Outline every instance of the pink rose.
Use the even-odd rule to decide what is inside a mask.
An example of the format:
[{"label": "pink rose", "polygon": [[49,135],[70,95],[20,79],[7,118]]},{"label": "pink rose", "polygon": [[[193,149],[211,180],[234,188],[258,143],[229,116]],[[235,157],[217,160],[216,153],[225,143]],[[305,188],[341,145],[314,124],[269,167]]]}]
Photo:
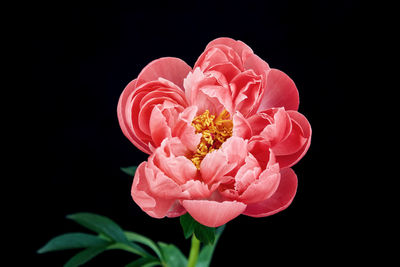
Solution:
[{"label": "pink rose", "polygon": [[281,71],[269,68],[268,64],[255,55],[251,49],[242,42],[226,38],[219,38],[209,43],[192,70],[187,64],[177,58],[161,58],[150,63],[125,89],[120,98],[118,106],[118,117],[123,132],[131,142],[144,152],[151,154],[146,162],[141,163],[136,172],[132,188],[132,198],[149,215],[157,218],[179,216],[187,212],[200,223],[213,227],[219,226],[241,214],[256,217],[268,216],[285,209],[293,200],[297,187],[297,178],[291,167],[302,158],[310,146],[311,128],[305,117],[297,112],[299,101],[297,88],[292,80]]}]

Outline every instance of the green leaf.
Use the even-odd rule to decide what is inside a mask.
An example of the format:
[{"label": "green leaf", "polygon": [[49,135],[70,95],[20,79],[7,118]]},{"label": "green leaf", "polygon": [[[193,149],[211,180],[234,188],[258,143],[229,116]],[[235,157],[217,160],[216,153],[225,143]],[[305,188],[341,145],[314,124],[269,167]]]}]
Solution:
[{"label": "green leaf", "polygon": [[130,176],[134,176],[135,172],[136,172],[137,166],[131,166],[127,167],[122,167],[120,168],[121,170],[122,171]]},{"label": "green leaf", "polygon": [[85,227],[98,233],[102,234],[111,239],[117,242],[128,243],[128,241],[124,234],[124,233],[120,226],[110,219],[106,217],[99,215],[91,213],[78,213],[72,214],[67,216],[68,219],[71,219]]},{"label": "green leaf", "polygon": [[209,267],[212,257],[214,251],[220,237],[225,228],[225,225],[222,226],[217,228],[216,232],[215,241],[213,244],[204,245],[200,252],[196,265],[196,267]]},{"label": "green leaf", "polygon": [[214,242],[215,238],[215,228],[205,226],[199,223],[191,217],[189,213],[187,213],[181,216],[180,217],[180,222],[183,229],[184,235],[186,239],[188,238],[194,233],[199,240],[205,244],[211,244]]},{"label": "green leaf", "polygon": [[180,217],[180,223],[182,227],[184,234],[185,238],[187,239],[191,237],[194,231],[194,228],[197,222],[191,217],[189,213],[187,213],[181,216]]},{"label": "green leaf", "polygon": [[139,255],[143,257],[152,257],[152,255],[150,254],[141,247],[135,243],[130,242],[126,243],[122,243],[118,242],[110,245],[107,249],[118,249],[123,250]]},{"label": "green leaf", "polygon": [[154,266],[161,265],[160,261],[154,258],[140,258],[126,265],[125,267],[150,267]]},{"label": "green leaf", "polygon": [[187,259],[183,254],[175,245],[171,244],[166,244],[162,242],[158,242],[158,244],[162,252],[164,261],[167,267],[186,267],[187,263]]},{"label": "green leaf", "polygon": [[155,242],[154,242],[150,239],[144,236],[134,232],[126,231],[124,231],[126,238],[127,236],[128,241],[131,241],[143,244],[149,247],[150,248],[157,254],[158,258],[162,260],[162,254],[158,246],[157,246]]},{"label": "green leaf", "polygon": [[209,227],[203,225],[198,223],[195,227],[194,232],[194,233],[198,239],[206,245],[211,244],[213,244],[215,240],[215,228]]},{"label": "green leaf", "polygon": [[91,247],[84,250],[78,253],[69,260],[64,266],[65,267],[73,267],[80,266],[84,264],[99,254],[106,250],[107,247],[105,246],[102,246],[98,247]]},{"label": "green leaf", "polygon": [[68,233],[66,234],[60,235],[52,239],[45,245],[36,252],[40,253],[44,253],[52,251],[71,249],[82,248],[93,247],[106,246],[110,243],[103,239],[102,239],[95,235],[83,233]]}]

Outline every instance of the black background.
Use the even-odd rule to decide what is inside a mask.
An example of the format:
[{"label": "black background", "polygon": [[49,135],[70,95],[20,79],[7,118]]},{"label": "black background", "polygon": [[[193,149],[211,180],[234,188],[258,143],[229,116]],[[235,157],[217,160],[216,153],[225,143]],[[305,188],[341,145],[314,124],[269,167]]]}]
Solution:
[{"label": "black background", "polygon": [[[135,78],[146,64],[159,57],[170,56],[181,58],[192,66],[209,41],[224,36],[244,41],[272,67],[284,71],[296,82],[300,95],[300,111],[309,119],[313,130],[312,142],[308,153],[294,168],[299,180],[298,192],[291,206],[283,212],[264,218],[239,217],[229,223],[216,249],[212,266],[261,266],[293,262],[323,265],[330,263],[359,260],[355,248],[367,239],[357,222],[359,201],[354,195],[358,188],[359,177],[352,175],[358,171],[352,167],[356,143],[349,128],[357,126],[358,111],[349,112],[348,107],[353,105],[356,97],[359,102],[364,88],[360,82],[363,75],[361,69],[367,62],[362,51],[364,34],[370,30],[365,24],[363,7],[356,1],[247,1],[242,2],[224,1],[213,2],[199,1],[175,2],[159,1],[92,3],[87,2],[76,4],[70,2],[34,3],[24,6],[20,21],[26,31],[22,45],[27,55],[24,65],[30,83],[23,87],[33,95],[33,107],[25,126],[29,129],[29,151],[20,158],[20,162],[29,161],[29,177],[23,187],[29,191],[23,204],[24,227],[23,234],[28,240],[24,248],[27,256],[16,261],[29,260],[30,266],[60,266],[77,251],[59,252],[37,255],[36,251],[51,238],[62,233],[87,231],[64,217],[68,214],[85,211],[109,216],[125,229],[141,233],[155,240],[177,244],[186,255],[191,243],[183,238],[178,219],[154,219],[145,214],[132,200],[130,194],[132,178],[119,171],[121,166],[137,165],[148,158],[126,139],[119,128],[116,111],[119,96],[126,84]],[[87,266],[122,266],[134,259],[133,254],[120,251],[108,251],[92,260]]]}]

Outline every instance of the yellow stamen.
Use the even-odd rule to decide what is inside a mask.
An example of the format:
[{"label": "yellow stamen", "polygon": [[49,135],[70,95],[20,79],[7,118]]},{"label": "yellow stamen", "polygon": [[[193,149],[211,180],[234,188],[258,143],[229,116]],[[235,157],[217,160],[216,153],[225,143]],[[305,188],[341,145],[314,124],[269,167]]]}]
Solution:
[{"label": "yellow stamen", "polygon": [[214,115],[210,115],[210,113],[207,109],[203,114],[195,117],[192,122],[192,127],[193,125],[197,133],[201,133],[202,135],[201,140],[197,148],[196,152],[192,155],[191,160],[198,170],[200,168],[200,164],[206,154],[220,148],[220,147],[228,138],[232,136],[232,132],[233,124],[228,111],[224,110],[216,117]]}]

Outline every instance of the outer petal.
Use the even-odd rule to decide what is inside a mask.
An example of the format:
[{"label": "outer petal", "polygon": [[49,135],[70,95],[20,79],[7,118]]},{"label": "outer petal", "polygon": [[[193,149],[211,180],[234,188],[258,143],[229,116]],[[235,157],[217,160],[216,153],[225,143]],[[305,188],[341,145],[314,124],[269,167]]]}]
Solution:
[{"label": "outer petal", "polygon": [[131,97],[133,92],[136,88],[136,79],[128,84],[122,93],[119,99],[117,110],[118,120],[123,133],[135,146],[145,153],[150,154],[150,150],[148,146],[133,133],[132,130],[130,120],[130,116],[128,116],[126,110],[128,102]]},{"label": "outer petal", "polygon": [[191,67],[185,63],[185,62],[178,58],[170,57],[165,57],[154,60],[150,63],[142,70],[137,79],[137,87],[144,83],[151,81],[157,80],[161,77],[172,82],[178,86],[183,90],[183,80],[191,70]]},{"label": "outer petal", "polygon": [[151,195],[158,198],[166,200],[170,200],[170,199],[174,200],[178,198],[184,197],[184,195],[178,184],[172,179],[164,174],[162,171],[147,164],[145,170],[146,180],[148,185],[148,189]]},{"label": "outer petal", "polygon": [[229,38],[225,37],[221,37],[216,39],[212,41],[207,45],[205,50],[218,45],[225,45],[234,49],[234,50],[241,58],[243,62],[246,58],[253,53],[252,49],[240,40],[236,40]]},{"label": "outer petal", "polygon": [[246,209],[243,214],[254,217],[264,217],[272,215],[287,208],[291,203],[296,193],[297,189],[297,177],[293,170],[289,168],[281,170],[281,178],[280,183],[275,193],[271,197],[266,200],[256,203],[248,204]]},{"label": "outer petal", "polygon": [[246,205],[240,202],[233,201],[229,201],[219,202],[207,200],[185,200],[181,202],[185,208],[195,220],[204,225],[211,227],[217,227],[222,225],[233,219],[242,213],[246,209]]},{"label": "outer petal", "polygon": [[213,46],[205,49],[205,50],[200,56],[196,62],[194,68],[200,67],[202,71],[206,71],[215,65],[219,64],[224,63],[232,62],[238,69],[243,70],[243,61],[240,56],[240,55],[236,53],[234,49],[226,45],[217,44]]},{"label": "outer petal", "polygon": [[268,64],[263,60],[261,58],[254,54],[248,56],[244,62],[244,68],[247,69],[252,69],[256,74],[261,75],[265,78],[266,78],[267,72],[270,68]]},{"label": "outer petal", "polygon": [[260,104],[258,111],[264,110],[275,107],[283,107],[287,110],[297,110],[299,105],[299,96],[297,88],[294,82],[286,74],[279,70],[275,69],[270,69],[267,76],[266,86],[265,91]]},{"label": "outer petal", "polygon": [[147,164],[146,162],[142,162],[138,167],[136,171],[132,186],[131,193],[133,199],[140,208],[149,215],[156,218],[163,218],[167,213],[170,209],[174,202],[174,200],[168,199],[164,199],[157,197],[153,196],[150,191],[149,185],[146,179],[145,169]]},{"label": "outer petal", "polygon": [[279,163],[282,169],[283,168],[290,167],[294,165],[305,155],[309,148],[311,143],[311,139],[312,131],[311,126],[307,119],[301,114],[299,112],[293,111],[288,111],[288,113],[294,124],[294,122],[300,127],[303,133],[302,137],[306,139],[306,140],[303,146],[295,153],[287,155],[278,155],[277,154],[276,159]]}]

